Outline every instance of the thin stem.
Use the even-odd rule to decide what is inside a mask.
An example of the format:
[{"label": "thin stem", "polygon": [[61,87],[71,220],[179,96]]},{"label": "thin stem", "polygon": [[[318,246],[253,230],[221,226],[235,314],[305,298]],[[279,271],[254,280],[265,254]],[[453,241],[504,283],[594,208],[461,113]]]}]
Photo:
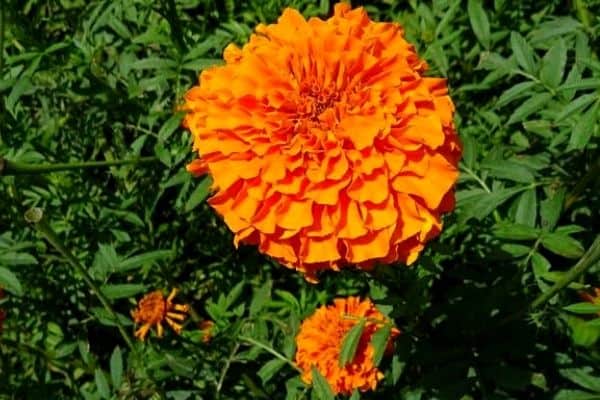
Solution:
[{"label": "thin stem", "polygon": [[280,353],[275,350],[269,346],[254,339],[243,335],[239,335],[238,338],[244,341],[261,348],[274,356],[279,359],[285,362],[297,371],[302,373],[302,370],[293,362]]},{"label": "thin stem", "polygon": [[37,174],[60,171],[64,171],[89,168],[106,167],[136,164],[152,163],[159,160],[155,157],[145,157],[134,159],[115,160],[105,161],[94,161],[67,163],[45,164],[33,164],[14,162],[0,157],[0,176],[17,175],[24,175]]},{"label": "thin stem", "polygon": [[26,221],[32,223],[36,230],[61,254],[66,258],[69,263],[82,277],[85,282],[98,299],[115,323],[128,347],[133,350],[134,348],[133,343],[125,329],[111,305],[100,289],[86,270],[72,253],[66,248],[53,230],[43,217],[43,211],[38,208],[32,208],[25,213],[25,217]]},{"label": "thin stem", "polygon": [[219,380],[216,388],[217,398],[219,398],[220,394],[224,381],[224,380],[232,362],[239,349],[240,345],[240,343],[236,343],[229,355],[221,372]]},{"label": "thin stem", "polygon": [[567,286],[574,281],[588,269],[600,261],[600,236],[598,236],[588,250],[582,257],[577,264],[568,271],[566,273],[561,280],[555,283],[548,291],[541,294],[532,302],[530,308],[534,309],[544,304],[553,297],[563,288]]}]

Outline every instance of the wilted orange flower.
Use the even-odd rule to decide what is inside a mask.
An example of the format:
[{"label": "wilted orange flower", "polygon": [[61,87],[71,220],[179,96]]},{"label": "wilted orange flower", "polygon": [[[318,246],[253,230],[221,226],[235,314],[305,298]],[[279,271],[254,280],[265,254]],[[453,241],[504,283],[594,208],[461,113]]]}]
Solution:
[{"label": "wilted orange flower", "polygon": [[214,322],[210,320],[204,320],[200,322],[199,321],[198,326],[199,330],[203,333],[201,339],[203,343],[209,343],[211,340],[213,336],[213,332]]},{"label": "wilted orange flower", "polygon": [[[299,333],[296,339],[297,346],[296,363],[303,372],[301,377],[304,382],[310,384],[312,380],[312,369],[313,365],[328,382],[335,394],[341,393],[350,394],[355,388],[361,391],[374,390],[383,375],[373,363],[374,348],[370,342],[373,334],[389,320],[376,309],[375,305],[368,299],[362,300],[357,297],[335,299],[333,305],[320,307],[314,314],[302,322]],[[347,334],[361,319],[365,317],[366,323],[353,360],[343,368],[338,364],[343,340]],[[392,331],[390,341],[400,333],[395,327]]]},{"label": "wilted orange flower", "polygon": [[325,21],[314,17],[307,21],[297,10],[286,8],[276,24],[259,26],[243,49],[231,44],[224,51],[225,65],[205,69],[200,76],[200,84],[187,92],[184,107],[188,112],[184,124],[193,134],[194,148],[200,156],[187,167],[196,176],[208,172],[212,176],[214,195],[209,202],[235,234],[234,243],[256,244],[261,251],[315,279],[319,270],[336,269],[350,264],[369,269],[377,262],[414,262],[427,241],[439,234],[441,227],[440,215],[454,208],[453,186],[458,174],[456,167],[461,151],[453,123],[454,106],[448,94],[445,79],[422,76],[427,67],[403,36],[403,30],[398,24],[372,22],[362,8],[352,9],[347,3],[336,4],[334,15]]},{"label": "wilted orange flower", "polygon": [[157,290],[146,295],[139,301],[137,309],[132,312],[133,319],[136,324],[141,324],[141,327],[135,332],[135,336],[141,340],[144,340],[150,329],[155,325],[158,337],[163,337],[164,329],[161,323],[166,322],[178,335],[181,331],[182,327],[180,323],[184,320],[189,309],[188,305],[174,304],[173,300],[177,293],[177,289],[172,289],[170,295],[165,299],[161,291]]}]

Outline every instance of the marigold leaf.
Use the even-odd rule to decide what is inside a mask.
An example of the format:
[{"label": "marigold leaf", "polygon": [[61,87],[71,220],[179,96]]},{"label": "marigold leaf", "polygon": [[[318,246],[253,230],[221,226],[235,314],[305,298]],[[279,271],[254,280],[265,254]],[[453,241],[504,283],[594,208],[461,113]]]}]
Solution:
[{"label": "marigold leaf", "polygon": [[23,290],[20,282],[16,275],[10,270],[4,267],[0,267],[0,287],[4,288],[9,292],[17,296],[21,296],[23,294]]},{"label": "marigold leaf", "polygon": [[119,346],[116,346],[111,356],[110,361],[110,371],[112,384],[114,388],[118,388],[121,386],[123,373],[123,361],[122,352]]},{"label": "marigold leaf", "polygon": [[174,253],[170,250],[155,250],[130,257],[124,260],[120,261],[114,266],[113,271],[116,272],[127,272],[161,260],[170,258]]},{"label": "marigold leaf", "polygon": [[537,229],[524,225],[516,223],[505,222],[498,224],[494,227],[493,232],[495,236],[502,239],[521,240],[532,240],[537,239],[540,233]]},{"label": "marigold leaf", "polygon": [[284,366],[287,365],[285,361],[278,359],[273,359],[264,364],[259,370],[257,374],[261,379],[262,383],[265,384]]},{"label": "marigold leaf", "polygon": [[574,239],[569,236],[555,233],[551,233],[543,236],[541,242],[542,245],[549,251],[567,258],[578,258],[582,256],[584,252],[584,249],[580,242]]},{"label": "marigold leaf", "polygon": [[521,195],[519,197],[515,214],[515,222],[530,227],[535,227],[537,218],[537,192],[535,188],[527,190]]},{"label": "marigold leaf", "polygon": [[590,390],[597,392],[600,392],[600,377],[594,376],[589,373],[589,371],[583,368],[569,368],[567,369],[563,369],[559,371],[562,376],[584,388]]},{"label": "marigold leaf", "polygon": [[314,366],[311,368],[312,376],[312,385],[318,399],[323,400],[334,400],[334,394],[329,384],[319,371]]},{"label": "marigold leaf", "polygon": [[556,115],[555,122],[557,123],[573,115],[583,109],[589,105],[598,98],[597,94],[593,93],[580,96],[576,99],[563,108],[561,112]]},{"label": "marigold leaf", "polygon": [[467,10],[471,26],[475,35],[479,41],[486,49],[490,47],[490,30],[489,21],[485,11],[482,4],[482,0],[469,0],[467,6]]},{"label": "marigold leaf", "polygon": [[564,310],[574,313],[579,314],[595,314],[600,312],[600,304],[595,304],[588,302],[579,302],[581,303],[576,303],[563,307]]},{"label": "marigold leaf", "polygon": [[519,33],[515,32],[511,32],[510,41],[512,50],[517,61],[519,65],[523,68],[526,73],[534,74],[536,69],[536,62],[535,62],[533,49],[531,47],[527,42]]},{"label": "marigold leaf", "polygon": [[509,125],[517,122],[521,122],[531,115],[541,110],[546,104],[549,101],[553,98],[553,95],[549,93],[541,93],[532,96],[517,108],[512,114],[506,124]]},{"label": "marigold leaf", "polygon": [[567,56],[567,49],[564,40],[561,38],[550,48],[544,56],[541,63],[540,77],[541,81],[545,83],[552,88],[556,88],[560,83],[564,74]]},{"label": "marigold leaf", "polygon": [[375,366],[379,366],[380,363],[385,353],[391,333],[392,325],[389,323],[378,329],[373,335],[371,341],[374,349],[373,362]]},{"label": "marigold leaf", "polygon": [[361,320],[348,331],[343,340],[340,353],[339,364],[342,368],[353,361],[355,356],[356,351],[365,327],[366,321],[363,317]]},{"label": "marigold leaf", "polygon": [[181,112],[178,112],[173,115],[165,122],[161,128],[158,133],[158,139],[161,141],[166,141],[175,131],[181,124],[181,122],[185,114]]},{"label": "marigold leaf", "polygon": [[556,225],[561,214],[566,191],[564,188],[560,188],[551,198],[544,199],[540,204],[540,209],[541,225],[543,229],[549,231],[553,230]]},{"label": "marigold leaf", "polygon": [[530,94],[530,89],[531,89],[539,84],[533,81],[526,81],[515,85],[503,92],[496,102],[496,107],[501,107],[509,103],[514,100],[527,95]]},{"label": "marigold leaf", "polygon": [[567,147],[567,151],[584,149],[593,135],[596,128],[597,116],[600,103],[597,101],[594,106],[591,107],[575,124]]},{"label": "marigold leaf", "polygon": [[351,398],[350,396],[349,400],[360,400],[361,396],[360,397],[360,393],[356,388],[352,393]]},{"label": "marigold leaf", "polygon": [[107,284],[100,287],[102,292],[107,298],[112,300],[117,299],[124,298],[128,298],[140,293],[144,292],[148,289],[146,285],[138,284]]},{"label": "marigold leaf", "polygon": [[106,399],[110,399],[111,395],[109,384],[104,373],[100,368],[96,368],[95,373],[95,381],[100,397]]},{"label": "marigold leaf", "polygon": [[184,207],[184,212],[189,212],[196,208],[200,204],[207,198],[210,193],[210,187],[213,181],[207,176],[202,179],[198,184],[194,191],[190,196]]}]

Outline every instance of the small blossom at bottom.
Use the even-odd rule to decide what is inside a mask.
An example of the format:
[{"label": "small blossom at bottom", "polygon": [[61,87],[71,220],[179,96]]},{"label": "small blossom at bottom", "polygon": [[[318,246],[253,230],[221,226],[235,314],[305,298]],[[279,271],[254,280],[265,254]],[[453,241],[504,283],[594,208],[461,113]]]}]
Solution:
[{"label": "small blossom at bottom", "polygon": [[[336,298],[333,305],[320,307],[314,314],[303,321],[296,339],[297,348],[296,363],[302,371],[301,379],[309,385],[312,381],[312,367],[316,368],[327,381],[335,394],[349,394],[356,389],[361,391],[374,390],[384,375],[373,362],[375,350],[371,342],[373,334],[380,328],[390,322],[375,306],[369,299],[362,300],[358,297]],[[365,326],[354,356],[353,360],[344,367],[340,367],[339,362],[343,341],[348,332],[364,318]],[[394,337],[400,333],[399,329],[393,328],[391,333],[389,347]]]},{"label": "small blossom at bottom", "polygon": [[159,289],[144,296],[138,303],[137,309],[131,313],[135,323],[142,325],[135,331],[135,336],[139,339],[143,341],[152,327],[156,327],[157,336],[162,337],[164,333],[164,329],[162,323],[165,322],[172,328],[175,333],[179,334],[182,329],[181,323],[186,317],[189,310],[189,305],[176,304],[172,302],[178,292],[174,288],[166,299]]}]

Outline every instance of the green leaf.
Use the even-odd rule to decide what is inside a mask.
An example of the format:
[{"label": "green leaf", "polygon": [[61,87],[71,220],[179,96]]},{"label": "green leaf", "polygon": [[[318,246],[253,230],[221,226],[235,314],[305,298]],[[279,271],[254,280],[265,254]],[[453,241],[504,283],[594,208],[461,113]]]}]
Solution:
[{"label": "green leaf", "polygon": [[106,284],[100,287],[102,292],[108,299],[113,300],[123,298],[128,298],[140,293],[147,291],[147,286],[142,284]]},{"label": "green leaf", "polygon": [[541,202],[540,206],[540,210],[541,224],[542,228],[548,231],[553,230],[557,223],[559,219],[561,214],[566,192],[565,188],[561,188],[551,197],[546,199]]},{"label": "green leaf", "polygon": [[533,49],[531,47],[527,42],[519,33],[515,32],[511,32],[510,41],[512,50],[516,59],[518,64],[524,69],[524,71],[530,74],[535,74],[536,66]]},{"label": "green leaf", "polygon": [[464,223],[473,218],[481,220],[489,215],[493,211],[513,196],[526,189],[526,187],[518,187],[520,188],[501,189],[490,193],[484,192],[475,194],[464,201],[458,201],[459,212],[459,222]]},{"label": "green leaf", "polygon": [[592,327],[587,325],[585,320],[575,316],[571,315],[565,314],[565,319],[571,331],[571,337],[574,344],[578,346],[589,347],[595,344],[600,336],[600,328],[596,327]]},{"label": "green leaf", "polygon": [[378,367],[384,355],[388,345],[389,339],[391,335],[392,325],[388,323],[378,329],[373,335],[371,339],[372,344],[374,349],[373,362]]},{"label": "green leaf", "polygon": [[531,227],[535,227],[537,218],[537,192],[535,188],[527,190],[521,195],[519,197],[515,214],[515,221],[516,223]]},{"label": "green leaf", "polygon": [[251,316],[257,315],[264,307],[271,297],[272,283],[270,279],[266,284],[262,284],[258,289],[254,289],[254,294],[251,302],[249,311]]},{"label": "green leaf", "polygon": [[100,397],[106,399],[110,399],[111,393],[109,385],[104,373],[100,368],[96,368],[95,373],[95,381]]},{"label": "green leaf", "polygon": [[507,122],[507,125],[522,121],[531,115],[543,109],[546,104],[553,98],[553,95],[549,93],[539,93],[541,94],[536,94],[531,97],[523,103],[516,109],[514,111]]},{"label": "green leaf", "polygon": [[353,361],[355,356],[356,351],[365,327],[366,321],[363,317],[356,325],[351,328],[345,336],[342,342],[341,350],[340,351],[339,364],[342,368]]},{"label": "green leaf", "polygon": [[553,398],[553,400],[600,400],[600,393],[596,394],[579,390],[561,389]]},{"label": "green leaf", "polygon": [[595,304],[588,302],[579,302],[581,303],[576,303],[563,307],[564,310],[574,313],[579,314],[596,314],[600,312],[600,304]]},{"label": "green leaf", "polygon": [[541,243],[547,250],[567,258],[578,258],[582,256],[584,252],[584,249],[580,242],[574,239],[569,236],[555,233],[544,234],[542,238]]},{"label": "green leaf", "polygon": [[559,371],[561,375],[580,386],[586,389],[596,392],[600,395],[600,377],[594,376],[590,374],[590,369],[586,368],[569,368],[567,369],[562,369]]},{"label": "green leaf", "polygon": [[189,198],[184,207],[184,212],[189,212],[193,210],[209,196],[210,192],[210,187],[212,183],[210,177],[206,176],[200,181],[195,189]]},{"label": "green leaf", "polygon": [[361,396],[359,391],[356,388],[352,393],[351,398],[350,396],[349,400],[360,400]]},{"label": "green leaf", "polygon": [[17,296],[22,296],[23,290],[20,282],[16,275],[10,270],[4,267],[0,267],[0,287],[4,288],[9,292]]},{"label": "green leaf", "polygon": [[490,175],[499,178],[522,183],[532,183],[535,179],[530,169],[521,164],[508,160],[493,160],[481,164],[481,168],[488,170]]},{"label": "green leaf", "polygon": [[312,373],[312,383],[313,389],[316,394],[318,399],[323,400],[334,400],[334,394],[329,384],[316,368],[313,365],[311,369]]},{"label": "green leaf", "polygon": [[572,83],[566,83],[562,85],[558,88],[558,91],[578,90],[595,89],[600,89],[600,79],[596,78],[587,78],[581,79],[576,81]]},{"label": "green leaf", "polygon": [[586,94],[579,97],[573,101],[563,108],[561,112],[558,113],[555,119],[555,122],[559,122],[575,114],[589,105],[598,98],[597,94]]},{"label": "green leaf", "polygon": [[177,64],[175,61],[168,59],[156,57],[152,57],[144,59],[138,60],[131,64],[130,68],[134,70],[157,69],[167,69],[176,68]]},{"label": "green leaf", "polygon": [[173,255],[173,251],[169,250],[156,250],[133,256],[119,262],[114,268],[114,272],[126,272],[137,269],[164,259],[171,258]]},{"label": "green leaf", "polygon": [[488,50],[490,46],[490,27],[488,18],[485,11],[481,0],[469,0],[467,6],[467,10],[471,26],[475,35],[481,44]]},{"label": "green leaf", "polygon": [[515,224],[508,222],[498,223],[493,229],[493,232],[495,236],[502,239],[519,240],[534,240],[538,238],[540,234],[540,231],[534,228],[524,225],[519,224]]},{"label": "green leaf", "polygon": [[169,138],[181,124],[181,122],[185,114],[182,112],[178,112],[171,116],[164,124],[161,128],[158,133],[158,139],[161,141],[165,141],[169,139]]},{"label": "green leaf", "polygon": [[10,266],[33,265],[37,264],[37,259],[31,255],[27,253],[22,253],[8,252],[0,254],[0,265]]},{"label": "green leaf", "polygon": [[555,88],[561,83],[567,59],[567,49],[564,41],[561,37],[547,52],[543,58],[540,73],[540,78],[544,83],[553,88]]},{"label": "green leaf", "polygon": [[582,117],[578,119],[571,134],[568,146],[567,147],[567,151],[584,149],[593,135],[596,128],[597,116],[600,102],[597,101]]},{"label": "green leaf", "polygon": [[515,85],[503,92],[496,102],[496,107],[500,108],[518,98],[532,94],[531,93],[531,89],[536,86],[537,86],[537,82],[531,81],[526,81]]},{"label": "green leaf", "polygon": [[263,385],[270,381],[273,376],[282,368],[286,365],[285,361],[278,359],[274,359],[269,361],[262,366],[257,373],[261,380]]},{"label": "green leaf", "polygon": [[123,374],[123,359],[121,350],[119,346],[116,346],[111,356],[110,361],[110,370],[112,385],[114,388],[118,388],[121,386]]}]

